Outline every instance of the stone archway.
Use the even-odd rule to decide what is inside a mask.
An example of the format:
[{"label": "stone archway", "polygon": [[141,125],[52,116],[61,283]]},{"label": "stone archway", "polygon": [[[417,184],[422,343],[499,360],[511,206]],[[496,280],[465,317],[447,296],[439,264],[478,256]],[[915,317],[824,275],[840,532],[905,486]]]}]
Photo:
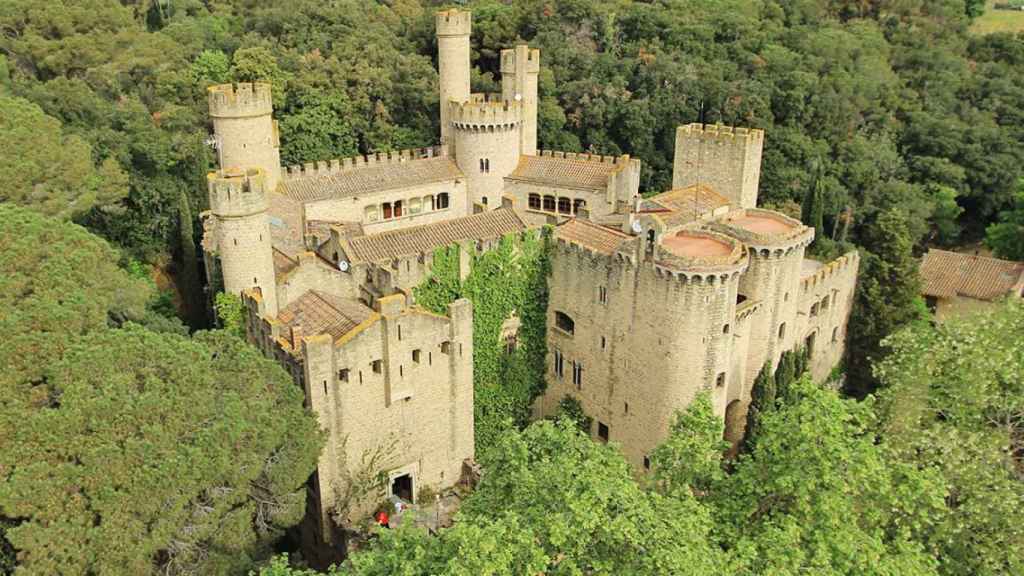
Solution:
[{"label": "stone archway", "polygon": [[726,408],[724,420],[725,424],[724,438],[730,445],[726,453],[726,459],[732,459],[738,454],[739,448],[744,436],[746,420],[747,406],[742,403],[737,399],[729,403]]}]

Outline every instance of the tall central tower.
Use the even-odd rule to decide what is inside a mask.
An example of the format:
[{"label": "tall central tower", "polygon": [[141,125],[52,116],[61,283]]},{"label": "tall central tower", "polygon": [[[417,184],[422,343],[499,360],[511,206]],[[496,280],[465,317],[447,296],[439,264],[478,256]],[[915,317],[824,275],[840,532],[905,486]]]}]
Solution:
[{"label": "tall central tower", "polygon": [[466,103],[470,98],[470,49],[471,13],[454,9],[436,13],[436,31],[438,43],[438,51],[440,98],[441,145],[447,148],[449,154],[454,154],[454,144],[451,132],[449,102]]},{"label": "tall central tower", "polygon": [[212,86],[208,88],[208,103],[219,152],[220,169],[258,167],[262,169],[268,191],[274,191],[280,178],[279,136],[276,122],[272,117],[271,84],[258,82],[254,83],[227,84]]},{"label": "tall central tower", "polygon": [[536,155],[537,150],[538,77],[540,69],[540,50],[529,48],[526,44],[520,44],[514,49],[501,50],[501,63],[502,93],[505,100],[521,102],[522,108],[522,121],[520,129],[520,153],[526,155]]}]

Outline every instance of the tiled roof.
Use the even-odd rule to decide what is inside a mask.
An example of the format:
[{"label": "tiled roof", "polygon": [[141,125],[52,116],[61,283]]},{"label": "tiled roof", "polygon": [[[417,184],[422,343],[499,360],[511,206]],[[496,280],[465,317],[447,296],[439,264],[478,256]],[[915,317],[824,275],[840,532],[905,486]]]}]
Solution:
[{"label": "tiled roof", "polygon": [[469,216],[403,229],[388,231],[349,239],[344,249],[353,263],[376,262],[411,255],[431,252],[435,249],[465,240],[482,240],[493,239],[526,229],[526,225],[514,210],[503,208]]},{"label": "tiled roof", "polygon": [[297,266],[299,262],[275,247],[272,250],[272,258],[276,276],[281,276],[286,274]]},{"label": "tiled roof", "polygon": [[602,190],[606,188],[609,175],[621,169],[624,164],[609,162],[564,158],[549,156],[538,156],[522,155],[516,168],[508,178],[557,186]]},{"label": "tiled roof", "polygon": [[310,290],[279,312],[278,319],[284,329],[284,333],[286,340],[293,327],[300,326],[304,337],[320,334],[330,334],[335,340],[350,332],[373,315],[373,311],[357,300],[342,298],[315,290]]},{"label": "tiled roof", "polygon": [[398,162],[385,162],[365,165],[360,167],[322,175],[285,179],[280,184],[279,189],[283,195],[301,202],[308,202],[334,198],[350,197],[398,188],[462,178],[462,173],[452,159],[445,157],[434,157]]},{"label": "tiled roof", "polygon": [[699,218],[729,204],[728,200],[707,186],[692,185],[687,187],[671,190],[646,199],[641,203],[640,212],[663,212],[656,217],[670,228],[691,222]]},{"label": "tiled roof", "polygon": [[556,227],[555,232],[556,238],[581,245],[594,251],[610,255],[615,253],[625,241],[629,240],[631,236],[621,232],[595,224],[585,220],[572,219]]},{"label": "tiled roof", "polygon": [[1013,290],[1020,290],[1024,280],[1024,263],[931,249],[923,258],[920,270],[923,287],[922,291],[925,295],[946,298],[959,295],[984,300],[992,300],[1004,295]]}]

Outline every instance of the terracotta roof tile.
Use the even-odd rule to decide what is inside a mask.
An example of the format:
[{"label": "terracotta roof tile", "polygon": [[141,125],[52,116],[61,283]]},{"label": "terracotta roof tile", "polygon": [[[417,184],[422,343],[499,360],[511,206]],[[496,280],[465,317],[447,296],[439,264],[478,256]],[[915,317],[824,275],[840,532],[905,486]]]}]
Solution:
[{"label": "terracotta roof tile", "polygon": [[687,187],[671,190],[646,199],[641,203],[640,212],[662,212],[656,216],[666,227],[670,228],[697,220],[701,216],[707,215],[722,207],[730,205],[728,200],[707,186],[692,185]]},{"label": "terracotta roof tile", "polygon": [[453,160],[447,157],[432,157],[405,161],[369,164],[335,173],[286,179],[281,182],[279,189],[283,195],[301,202],[309,202],[334,198],[342,198],[428,183],[451,180],[464,177]]},{"label": "terracotta roof tile", "polygon": [[320,334],[330,334],[335,340],[350,332],[373,315],[373,311],[356,299],[346,299],[318,291],[310,290],[279,312],[278,319],[285,330],[284,334],[290,334],[292,327],[300,326],[304,337]]},{"label": "terracotta roof tile", "polygon": [[622,245],[632,237],[624,233],[592,223],[586,220],[572,219],[556,227],[555,233],[556,238],[565,240],[604,254],[613,255]]},{"label": "terracotta roof tile", "polygon": [[526,229],[526,225],[515,211],[505,208],[435,223],[352,238],[347,241],[346,252],[353,263],[382,261],[422,253],[428,253],[438,248],[465,240],[482,240],[493,239]]},{"label": "terracotta roof tile", "polygon": [[993,300],[1014,290],[1020,291],[1024,282],[1024,263],[931,249],[923,258],[920,269],[923,287],[922,291],[925,295],[946,298],[956,296],[965,296],[982,300]]},{"label": "terracotta roof tile", "polygon": [[607,186],[608,177],[613,173],[621,169],[623,164],[603,161],[563,158],[551,156],[538,156],[522,155],[516,168],[508,178],[512,179],[559,186],[604,190]]}]

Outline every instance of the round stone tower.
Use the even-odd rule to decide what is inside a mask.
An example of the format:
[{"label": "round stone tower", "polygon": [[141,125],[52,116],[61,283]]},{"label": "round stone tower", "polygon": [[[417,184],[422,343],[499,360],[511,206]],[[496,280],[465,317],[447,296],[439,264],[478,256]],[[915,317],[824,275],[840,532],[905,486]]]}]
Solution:
[{"label": "round stone tower", "polygon": [[454,154],[454,142],[451,135],[449,102],[465,103],[470,97],[470,47],[471,13],[454,9],[436,13],[435,19],[438,51],[441,139],[441,145],[448,148],[449,154]]},{"label": "round stone tower", "polygon": [[277,316],[276,282],[272,254],[270,227],[267,216],[268,200],[268,189],[266,175],[262,168],[254,167],[245,170],[234,168],[212,172],[207,176],[210,213],[216,220],[216,251],[220,258],[225,291],[238,295],[245,289],[255,287],[260,288],[266,315]]},{"label": "round stone tower", "polygon": [[272,100],[270,83],[252,83],[228,84],[212,86],[208,89],[208,103],[218,149],[219,164],[222,169],[241,167],[260,167],[265,175],[265,184],[269,191],[275,190],[280,177],[279,137],[276,123],[272,118]]},{"label": "round stone tower", "polygon": [[454,142],[454,153],[457,164],[466,177],[471,201],[484,205],[486,209],[500,208],[504,178],[512,173],[518,163],[520,154],[520,127],[522,115],[522,102],[503,100],[499,94],[492,97],[475,94],[467,103],[450,102],[448,115]]},{"label": "round stone tower", "polygon": [[761,302],[760,310],[750,318],[750,338],[746,368],[746,382],[752,382],[766,361],[775,365],[783,351],[793,348],[796,329],[795,324],[800,281],[805,249],[813,239],[814,231],[795,219],[773,211],[749,208],[732,213],[718,224],[723,232],[744,242],[750,254],[750,265],[739,286],[740,293],[746,298]]},{"label": "round stone tower", "polygon": [[[697,391],[710,389],[717,415],[724,415],[730,389],[742,384],[742,375],[732,374],[733,334],[737,295],[741,276],[748,264],[747,251],[741,243],[725,235],[705,230],[683,229],[662,235],[652,259],[653,272],[658,279],[655,293],[647,295],[663,310],[656,317],[661,318],[666,328],[663,337],[671,352],[663,360],[669,369],[661,394],[661,405],[674,409],[688,405]],[[661,414],[670,423],[672,413]]]}]

